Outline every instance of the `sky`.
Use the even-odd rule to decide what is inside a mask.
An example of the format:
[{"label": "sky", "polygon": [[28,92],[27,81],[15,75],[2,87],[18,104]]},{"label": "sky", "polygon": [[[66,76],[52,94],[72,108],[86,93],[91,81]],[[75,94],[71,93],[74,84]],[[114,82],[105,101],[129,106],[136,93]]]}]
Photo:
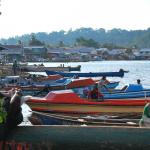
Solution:
[{"label": "sky", "polygon": [[2,13],[0,16],[0,38],[5,38],[27,34],[39,32],[45,32],[49,33],[53,31],[58,31],[63,30],[67,31],[71,29],[74,30],[83,27],[90,27],[94,29],[105,28],[103,29],[110,30],[116,28],[124,29],[129,30],[142,30],[146,29],[150,27],[150,0],[0,0],[0,12]]}]

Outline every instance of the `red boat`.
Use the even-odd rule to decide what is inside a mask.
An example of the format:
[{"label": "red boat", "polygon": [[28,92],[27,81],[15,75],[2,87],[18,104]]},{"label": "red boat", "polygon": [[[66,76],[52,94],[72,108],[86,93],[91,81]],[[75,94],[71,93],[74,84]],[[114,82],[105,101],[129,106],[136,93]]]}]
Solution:
[{"label": "red boat", "polygon": [[133,100],[132,98],[130,99],[120,99],[122,100],[114,99],[108,99],[110,100],[105,99],[104,101],[100,101],[100,100],[80,98],[77,94],[70,90],[63,90],[59,91],[53,91],[48,93],[45,97],[41,98],[37,97],[33,97],[29,100],[26,102],[30,107],[32,110],[49,112],[53,112],[70,113],[85,113],[89,114],[94,113],[92,114],[101,113],[142,113],[144,107],[146,103],[150,102],[150,98],[148,99],[141,99],[137,98]]}]

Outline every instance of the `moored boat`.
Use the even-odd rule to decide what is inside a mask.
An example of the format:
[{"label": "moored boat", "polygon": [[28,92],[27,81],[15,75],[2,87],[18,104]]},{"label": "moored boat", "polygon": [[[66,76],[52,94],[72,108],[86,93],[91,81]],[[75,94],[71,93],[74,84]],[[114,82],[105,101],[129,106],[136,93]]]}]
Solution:
[{"label": "moored boat", "polygon": [[90,99],[80,98],[77,94],[70,90],[64,90],[60,91],[55,91],[49,92],[46,96],[42,98],[38,97],[32,97],[29,101],[28,99],[27,103],[30,107],[33,110],[50,112],[54,112],[73,113],[130,113],[128,112],[137,113],[142,113],[144,107],[146,103],[150,102],[150,98],[144,99],[146,98],[140,98],[142,99],[137,98],[133,99],[133,98],[126,99],[122,99],[118,101],[118,99],[106,99],[103,101],[100,99],[96,100]]},{"label": "moored boat", "polygon": [[139,122],[141,118],[141,115],[137,114],[127,114],[126,116],[121,114],[115,115],[117,116],[111,115],[95,115],[89,116],[81,114],[70,114],[64,115],[66,114],[52,113],[48,113],[42,112],[32,111],[32,113],[30,117],[29,118],[30,122],[34,125],[86,125],[103,126],[101,125],[110,126],[117,126],[115,125],[122,126],[139,126]]},{"label": "moored boat", "polygon": [[54,67],[50,66],[52,67],[47,67],[43,65],[29,65],[27,66],[26,66],[19,68],[22,72],[44,72],[45,70],[52,71],[70,71],[68,72],[73,71],[80,71],[81,69],[81,65],[75,66],[76,67],[66,66],[67,67],[61,66]]},{"label": "moored boat", "polygon": [[59,74],[63,76],[64,77],[71,77],[75,76],[80,77],[100,77],[104,76],[109,77],[123,77],[124,75],[124,73],[128,72],[123,70],[124,69],[121,69],[117,72],[88,72],[90,73],[86,72],[88,73],[84,72],[85,73],[81,72],[65,72],[53,71],[45,70],[46,74],[49,75]]},{"label": "moored boat", "polygon": [[[30,77],[23,79],[25,80],[21,82],[19,75],[18,77],[18,81],[14,82],[13,83],[13,84],[9,82],[5,82],[4,86],[5,90],[8,90],[12,88],[18,88],[24,90],[30,90],[31,92],[37,90],[37,92],[40,91],[42,92],[42,90],[49,89],[48,91],[55,90],[69,89],[73,89],[78,91],[81,90],[83,91],[85,87],[89,88],[90,91],[96,83],[100,80],[96,79],[88,78],[77,78],[62,77],[61,75],[55,74],[57,75],[50,75],[45,77],[39,77],[35,75],[30,76]],[[108,89],[112,89],[116,88],[119,84],[119,82],[113,81],[115,82],[110,82],[106,85],[104,86]],[[102,90],[105,91],[106,91],[106,89]],[[81,89],[78,89],[79,88]]]},{"label": "moored boat", "polygon": [[[143,85],[139,84],[131,84],[127,85],[124,87],[120,89],[112,88],[112,86],[113,84],[115,88],[115,85],[119,84],[119,82],[112,82],[114,83],[110,83],[106,85],[101,86],[97,86],[98,91],[103,94],[103,97],[105,100],[110,99],[118,99],[118,100],[134,98],[146,99],[150,97],[150,90],[149,88],[145,88]],[[84,88],[75,88],[72,90],[82,97],[85,97]],[[90,97],[92,96],[90,94],[93,89],[95,85],[94,86],[90,86],[86,87],[88,88],[87,90],[89,94],[89,98]]]}]

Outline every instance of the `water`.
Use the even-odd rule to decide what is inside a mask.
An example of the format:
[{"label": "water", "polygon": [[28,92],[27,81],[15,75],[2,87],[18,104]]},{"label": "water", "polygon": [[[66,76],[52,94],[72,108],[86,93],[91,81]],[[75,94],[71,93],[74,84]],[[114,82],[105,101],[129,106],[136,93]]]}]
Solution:
[{"label": "water", "polygon": [[[65,63],[61,62],[53,63],[42,63],[46,66],[60,66],[60,64],[64,64],[66,66],[74,66],[81,65],[81,72],[103,72],[118,71],[122,68],[123,69],[129,71],[129,73],[125,73],[125,75],[123,78],[115,77],[109,77],[108,79],[115,81],[120,81],[120,84],[135,83],[137,79],[141,79],[141,83],[144,85],[150,85],[150,75],[149,77],[150,69],[150,61],[98,61],[96,62],[73,62]],[[28,63],[31,64],[36,64],[34,63]],[[36,63],[39,64],[41,63]]]}]

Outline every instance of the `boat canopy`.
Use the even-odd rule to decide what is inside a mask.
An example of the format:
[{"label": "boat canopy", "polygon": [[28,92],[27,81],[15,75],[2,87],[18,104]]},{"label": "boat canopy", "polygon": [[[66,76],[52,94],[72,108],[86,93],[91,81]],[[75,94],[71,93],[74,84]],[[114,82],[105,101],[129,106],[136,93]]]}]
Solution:
[{"label": "boat canopy", "polygon": [[125,92],[130,92],[137,91],[137,92],[145,89],[143,87],[141,84],[129,84],[126,89]]},{"label": "boat canopy", "polygon": [[71,90],[61,90],[59,91],[53,91],[48,93],[45,98],[46,100],[50,100],[51,102],[58,103],[63,103],[61,102],[66,103],[71,103],[69,102],[74,103],[78,103],[79,102],[80,104],[81,100],[80,97],[75,93]]},{"label": "boat canopy", "polygon": [[67,86],[68,89],[71,88],[84,87],[92,85],[95,85],[96,82],[92,79],[90,78],[85,78],[83,79],[72,79],[72,83],[71,81]]}]

